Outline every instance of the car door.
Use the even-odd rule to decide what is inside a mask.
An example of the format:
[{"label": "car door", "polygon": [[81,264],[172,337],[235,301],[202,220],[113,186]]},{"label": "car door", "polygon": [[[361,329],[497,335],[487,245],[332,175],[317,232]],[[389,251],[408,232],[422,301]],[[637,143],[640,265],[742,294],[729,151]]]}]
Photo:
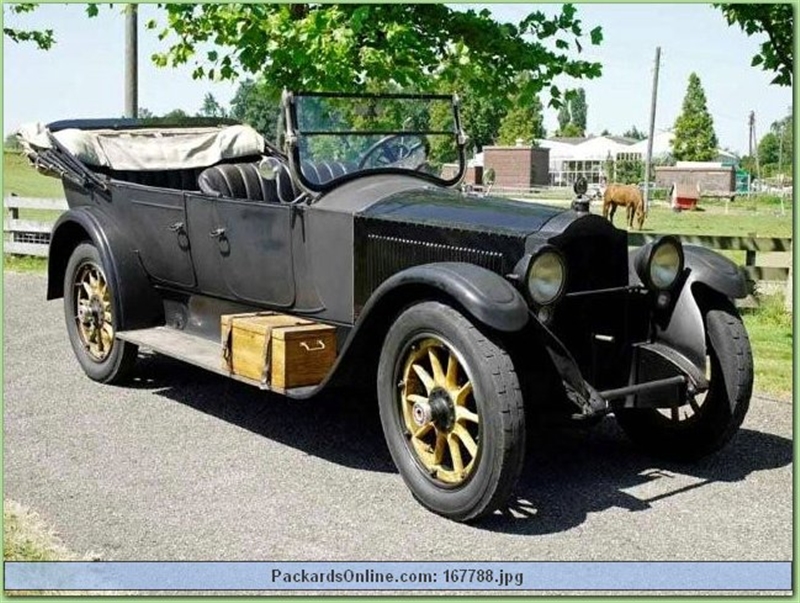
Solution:
[{"label": "car door", "polygon": [[292,266],[291,231],[291,206],[274,203],[211,197],[200,195],[187,195],[187,212],[189,235],[192,245],[192,253],[199,289],[208,294],[252,303],[283,307],[291,307],[295,298],[295,287]]},{"label": "car door", "polygon": [[121,222],[129,235],[144,268],[153,279],[166,284],[192,288],[196,284],[186,226],[186,218],[184,204],[184,193],[176,190],[160,189],[129,183],[115,182],[113,202],[117,204],[121,215]]}]

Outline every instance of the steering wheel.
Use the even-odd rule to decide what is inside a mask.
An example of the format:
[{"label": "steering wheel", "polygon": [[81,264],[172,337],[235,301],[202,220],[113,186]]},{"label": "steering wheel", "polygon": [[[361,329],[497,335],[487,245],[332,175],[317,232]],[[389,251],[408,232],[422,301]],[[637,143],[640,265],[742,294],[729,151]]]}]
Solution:
[{"label": "steering wheel", "polygon": [[[397,163],[410,157],[417,151],[424,146],[424,142],[418,135],[398,134],[386,136],[371,146],[364,154],[359,163],[358,168],[363,169],[374,158],[375,167],[382,167]],[[418,138],[410,143],[406,139],[409,138]]]}]

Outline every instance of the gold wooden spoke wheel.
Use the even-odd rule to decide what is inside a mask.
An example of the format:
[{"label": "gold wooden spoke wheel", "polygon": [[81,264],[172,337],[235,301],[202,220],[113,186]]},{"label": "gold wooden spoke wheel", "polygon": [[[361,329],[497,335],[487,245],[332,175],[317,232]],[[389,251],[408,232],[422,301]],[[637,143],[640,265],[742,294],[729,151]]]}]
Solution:
[{"label": "gold wooden spoke wheel", "polygon": [[102,270],[95,264],[87,262],[80,267],[75,278],[75,318],[78,328],[78,333],[82,343],[89,357],[98,362],[106,360],[111,352],[114,339],[113,318],[111,300],[111,294]]},{"label": "gold wooden spoke wheel", "polygon": [[423,468],[434,478],[449,485],[459,485],[469,478],[476,465],[480,446],[480,417],[474,397],[473,385],[459,358],[449,346],[435,337],[427,337],[410,346],[402,369],[401,394],[402,416],[412,449]]}]

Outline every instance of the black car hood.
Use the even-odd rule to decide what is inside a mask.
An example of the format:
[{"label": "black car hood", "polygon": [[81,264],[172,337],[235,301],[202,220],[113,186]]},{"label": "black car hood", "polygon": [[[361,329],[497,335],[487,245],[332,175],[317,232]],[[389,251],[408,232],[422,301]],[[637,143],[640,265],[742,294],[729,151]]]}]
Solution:
[{"label": "black car hood", "polygon": [[564,209],[540,204],[515,201],[504,198],[468,196],[454,191],[431,189],[416,190],[394,193],[365,209],[357,215],[376,219],[483,232],[496,232],[514,236],[525,236],[537,232],[552,218],[563,213]]}]

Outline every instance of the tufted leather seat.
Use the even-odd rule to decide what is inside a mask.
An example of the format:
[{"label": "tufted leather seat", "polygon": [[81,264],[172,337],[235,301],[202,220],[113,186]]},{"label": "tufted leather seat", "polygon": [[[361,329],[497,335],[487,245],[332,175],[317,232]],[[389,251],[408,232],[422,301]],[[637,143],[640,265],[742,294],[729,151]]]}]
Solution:
[{"label": "tufted leather seat", "polygon": [[301,164],[301,170],[305,178],[313,184],[324,184],[334,179],[356,170],[357,168],[356,164],[350,162],[328,161],[312,162],[304,160]]},{"label": "tufted leather seat", "polygon": [[291,202],[297,195],[285,164],[274,157],[265,160],[274,162],[276,173],[276,179],[264,179],[258,171],[258,163],[243,163],[221,164],[206,169],[198,176],[198,186],[203,193],[213,196],[248,200],[258,202],[278,203],[283,202]]}]

